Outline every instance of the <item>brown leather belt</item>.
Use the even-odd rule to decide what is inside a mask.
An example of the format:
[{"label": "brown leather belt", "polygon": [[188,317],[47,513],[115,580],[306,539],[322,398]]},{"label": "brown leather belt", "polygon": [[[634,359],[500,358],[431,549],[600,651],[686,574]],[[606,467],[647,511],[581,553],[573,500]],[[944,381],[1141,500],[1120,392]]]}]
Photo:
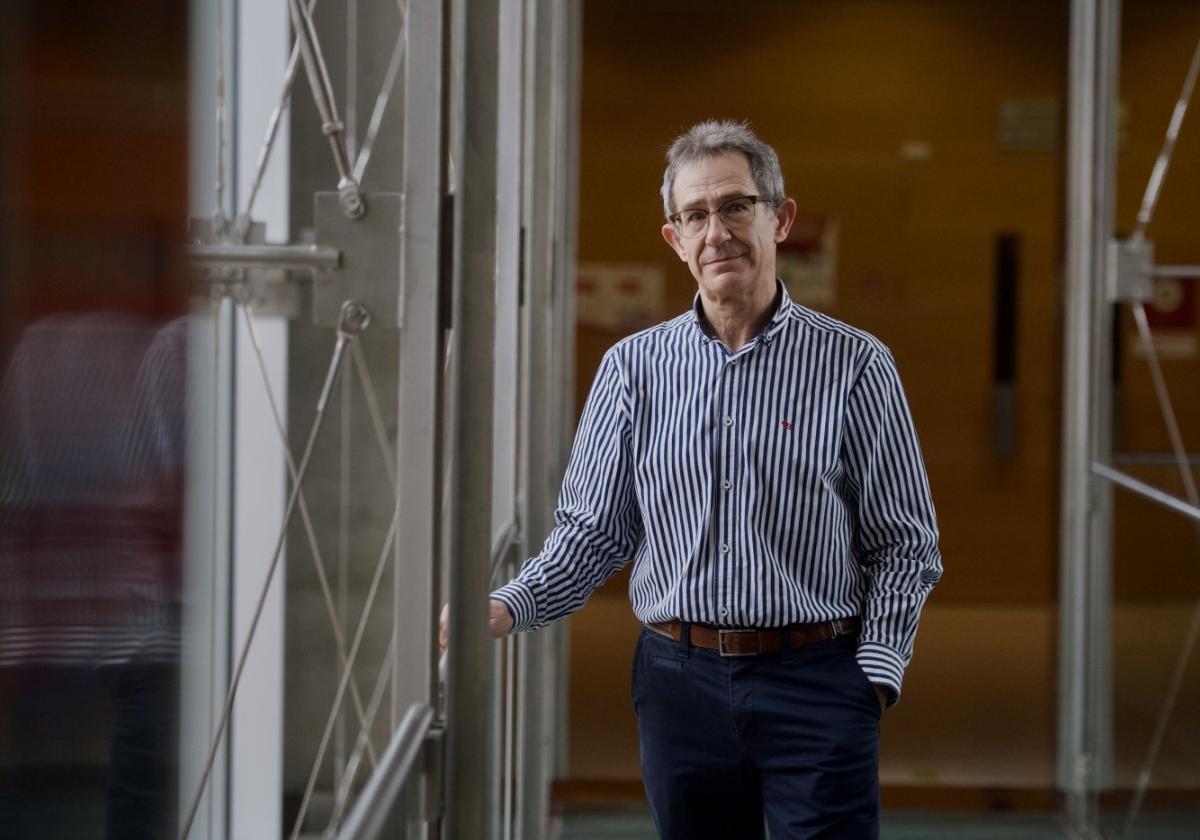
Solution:
[{"label": "brown leather belt", "polygon": [[[741,629],[717,628],[699,624],[689,624],[689,643],[700,647],[718,652],[722,656],[748,656],[764,653],[780,652],[783,648],[785,633],[791,648],[795,648],[817,641],[826,640],[857,633],[861,625],[859,618],[845,618],[823,623],[795,624],[780,628],[761,629],[757,628]],[[652,631],[677,641],[681,641],[682,623],[678,621],[648,623],[644,626]]]}]

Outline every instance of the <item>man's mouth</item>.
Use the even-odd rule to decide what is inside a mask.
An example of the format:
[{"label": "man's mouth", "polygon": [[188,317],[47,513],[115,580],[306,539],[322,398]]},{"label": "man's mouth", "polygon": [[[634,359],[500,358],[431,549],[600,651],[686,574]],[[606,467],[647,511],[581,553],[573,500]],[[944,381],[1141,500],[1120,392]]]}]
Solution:
[{"label": "man's mouth", "polygon": [[732,254],[734,255],[723,256],[709,261],[704,264],[708,267],[719,267],[740,258],[743,255],[739,254]]}]

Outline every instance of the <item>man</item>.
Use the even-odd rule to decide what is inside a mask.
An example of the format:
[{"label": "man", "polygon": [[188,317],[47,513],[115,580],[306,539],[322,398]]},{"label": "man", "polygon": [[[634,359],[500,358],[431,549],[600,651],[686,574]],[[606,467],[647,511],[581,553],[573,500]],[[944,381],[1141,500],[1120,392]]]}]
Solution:
[{"label": "man", "polygon": [[632,698],[639,725],[644,783],[660,837],[676,839],[762,837],[764,817],[773,838],[873,838],[878,836],[878,725],[882,709],[898,700],[922,605],[941,573],[935,517],[915,433],[891,354],[878,339],[792,302],[776,274],[776,245],[786,239],[797,204],[785,196],[777,155],[742,123],[707,121],[692,127],[670,147],[662,191],[666,220],[661,234],[700,286],[691,312],[616,343],[601,363],[581,420],[551,536],[515,579],[492,594],[492,635],[535,628],[568,615],[614,572],[633,560],[630,594],[634,612],[644,625],[635,654]]}]

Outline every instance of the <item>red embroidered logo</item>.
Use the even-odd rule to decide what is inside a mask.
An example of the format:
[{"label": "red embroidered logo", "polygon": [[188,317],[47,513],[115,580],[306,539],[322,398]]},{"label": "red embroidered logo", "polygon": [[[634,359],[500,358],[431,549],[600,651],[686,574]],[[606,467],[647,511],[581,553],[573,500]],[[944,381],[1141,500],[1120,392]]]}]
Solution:
[{"label": "red embroidered logo", "polygon": [[792,427],[791,421],[786,420],[781,420],[781,424],[784,430],[790,431]]}]

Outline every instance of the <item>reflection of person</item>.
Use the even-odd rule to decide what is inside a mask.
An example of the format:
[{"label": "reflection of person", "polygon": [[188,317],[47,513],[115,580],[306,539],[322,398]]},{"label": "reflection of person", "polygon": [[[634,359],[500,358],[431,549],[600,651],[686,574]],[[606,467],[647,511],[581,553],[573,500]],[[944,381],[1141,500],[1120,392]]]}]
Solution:
[{"label": "reflection of person", "polygon": [[[181,318],[156,331],[137,320],[113,313],[47,317],[24,331],[0,388],[0,666],[15,700],[6,712],[11,767],[37,767],[44,754],[73,756],[83,765],[93,757],[78,755],[85,746],[66,742],[54,714],[98,723],[111,713],[104,836],[125,840],[169,836],[173,833],[179,640],[179,557],[182,494],[185,326]],[[0,834],[12,838],[45,836],[47,818],[58,824],[78,790],[36,790],[33,797],[0,795]],[[56,813],[41,813],[47,801]]]},{"label": "reflection of person", "polygon": [[542,626],[575,611],[603,581],[632,559],[631,602],[643,625],[634,666],[633,702],[639,725],[644,781],[658,831],[665,838],[762,837],[764,816],[773,837],[874,838],[878,833],[878,727],[881,710],[898,699],[921,608],[941,572],[935,519],[918,444],[892,356],[875,337],[793,303],[775,273],[776,246],[786,238],[797,209],[785,195],[776,153],[742,124],[710,121],[694,126],[671,146],[662,190],[667,219],[661,234],[700,284],[692,311],[621,341],[605,354],[583,413],[552,531],[541,552],[492,597],[493,634]]}]

